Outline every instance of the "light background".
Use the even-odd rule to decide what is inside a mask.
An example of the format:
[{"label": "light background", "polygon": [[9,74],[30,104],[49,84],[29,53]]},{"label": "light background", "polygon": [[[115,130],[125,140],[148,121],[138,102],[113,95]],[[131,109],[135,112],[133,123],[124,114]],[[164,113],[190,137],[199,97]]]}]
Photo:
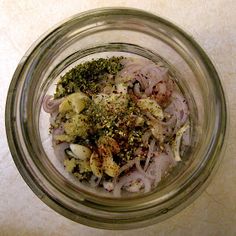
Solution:
[{"label": "light background", "polygon": [[[119,1],[65,0],[42,0],[38,1],[28,0],[0,0],[0,135],[0,236],[12,236],[17,235],[21,236],[74,235],[115,236],[120,235],[129,236],[176,235],[227,236],[236,235],[236,135],[235,131],[236,121],[236,0],[222,0],[172,0]],[[52,210],[37,198],[25,183],[16,168],[9,152],[5,134],[4,121],[5,98],[10,81],[18,62],[29,47],[40,35],[62,20],[74,14],[90,9],[104,6],[122,6],[139,8],[167,18],[191,34],[200,44],[214,61],[224,84],[231,115],[231,120],[228,147],[224,158],[216,175],[210,185],[196,201],[180,213],[169,219],[153,226],[141,229],[128,231],[108,231],[90,228],[70,221]]]}]

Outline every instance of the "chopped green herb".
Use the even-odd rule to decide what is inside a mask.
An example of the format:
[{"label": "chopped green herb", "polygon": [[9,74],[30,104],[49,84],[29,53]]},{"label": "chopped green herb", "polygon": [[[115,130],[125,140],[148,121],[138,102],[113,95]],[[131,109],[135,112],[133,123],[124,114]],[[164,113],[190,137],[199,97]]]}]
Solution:
[{"label": "chopped green herb", "polygon": [[98,93],[101,88],[101,83],[104,83],[104,81],[108,80],[110,75],[115,75],[124,67],[121,63],[122,57],[112,57],[107,59],[102,58],[86,62],[79,65],[73,68],[63,76],[62,76],[57,84],[56,93],[54,94],[54,98],[59,98],[64,97],[74,92],[81,91],[89,95]]}]

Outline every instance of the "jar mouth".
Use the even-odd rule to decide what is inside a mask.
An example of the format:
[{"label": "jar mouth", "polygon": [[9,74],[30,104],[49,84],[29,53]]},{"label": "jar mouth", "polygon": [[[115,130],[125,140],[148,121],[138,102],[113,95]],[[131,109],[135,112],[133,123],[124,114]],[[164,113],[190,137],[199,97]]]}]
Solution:
[{"label": "jar mouth", "polygon": [[[73,220],[83,224],[100,228],[115,229],[133,228],[142,227],[163,220],[179,211],[193,201],[201,192],[209,181],[212,174],[220,160],[220,155],[224,149],[227,120],[227,112],[225,98],[219,77],[211,61],[198,44],[182,30],[171,23],[159,17],[143,11],[125,8],[108,8],[89,11],[75,16],[64,22],[34,44],[22,59],[16,70],[9,88],[6,106],[6,126],[8,141],[15,164],[26,182],[40,199],[59,213]],[[181,62],[185,67],[189,67],[190,81],[179,78],[180,82],[192,106],[194,130],[194,144],[190,153],[192,157],[191,161],[183,173],[176,175],[177,177],[163,187],[145,195],[116,199],[108,197],[102,197],[77,187],[71,183],[55,169],[42,146],[40,130],[40,114],[42,99],[52,83],[64,70],[80,60],[97,55],[122,54],[129,53],[145,57],[153,61],[162,59],[165,63],[177,65]],[[162,44],[169,48],[160,56],[155,50],[138,41],[133,44],[129,42],[130,38],[125,37],[130,34],[136,34],[157,43],[160,49]],[[104,43],[99,42],[101,38],[105,40],[112,32],[113,38]],[[170,61],[172,53],[176,53],[176,62]],[[177,78],[181,77],[178,69],[173,71]],[[208,112],[204,99],[209,99]],[[205,144],[200,141],[204,136]]]}]

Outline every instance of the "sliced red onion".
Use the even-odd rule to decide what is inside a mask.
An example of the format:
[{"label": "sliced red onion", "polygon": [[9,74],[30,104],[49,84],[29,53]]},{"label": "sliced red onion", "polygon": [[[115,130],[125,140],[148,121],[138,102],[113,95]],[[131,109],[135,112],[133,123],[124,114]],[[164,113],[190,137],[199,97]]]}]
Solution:
[{"label": "sliced red onion", "polygon": [[[135,80],[139,82],[140,85],[142,90],[144,90],[144,94],[149,97],[152,93],[154,86],[158,84],[160,81],[165,80],[167,75],[168,69],[161,69],[154,63],[150,61],[146,60],[136,60],[131,62],[124,61],[125,68],[120,72],[118,78],[119,76],[124,77],[128,77],[135,78]],[[140,90],[137,85],[136,85],[134,89],[135,94],[139,97],[141,97]]]},{"label": "sliced red onion", "polygon": [[168,70],[167,68],[165,71],[161,71],[157,68],[152,68],[152,74],[151,72],[152,76],[148,79],[150,80],[148,80],[149,84],[147,88],[145,90],[146,95],[149,96],[152,94],[154,86],[155,86],[160,82],[164,80]]},{"label": "sliced red onion", "polygon": [[119,172],[118,176],[119,175],[123,172],[131,168],[135,163],[135,159],[132,160],[128,162],[128,163],[124,165],[120,168]]},{"label": "sliced red onion", "polygon": [[105,189],[109,192],[113,191],[114,187],[114,183],[108,181],[104,181],[103,184],[104,189]]},{"label": "sliced red onion", "polygon": [[166,144],[164,145],[166,154],[168,155],[171,167],[175,166],[177,163],[175,159],[174,154],[169,144]]},{"label": "sliced red onion", "polygon": [[113,183],[116,184],[118,177],[121,173],[130,169],[135,163],[136,158],[138,158],[137,156],[135,159],[131,160],[126,164],[122,166],[119,170],[118,174],[115,178],[114,176]]},{"label": "sliced red onion", "polygon": [[113,193],[115,197],[120,197],[121,195],[121,188],[124,186],[126,186],[127,190],[129,190],[128,186],[129,187],[136,183],[136,181],[140,181],[143,183],[140,188],[137,192],[140,191],[141,188],[144,187],[144,192],[149,192],[151,189],[151,184],[150,180],[143,175],[138,172],[139,171],[135,171],[131,173],[128,174],[130,175],[126,175],[120,178],[118,183],[115,185]]},{"label": "sliced red onion", "polygon": [[127,66],[126,65],[124,69],[119,72],[118,76],[122,77],[126,77],[134,75],[135,72],[140,70],[142,66],[143,65],[137,64],[131,64]]},{"label": "sliced red onion", "polygon": [[59,135],[64,134],[64,128],[62,123],[58,128],[53,129],[53,135]]},{"label": "sliced red onion", "polygon": [[145,93],[148,97],[149,96],[151,95],[153,90],[153,86],[150,86],[145,89]]},{"label": "sliced red onion", "polygon": [[152,180],[154,180],[155,179],[153,175],[150,175],[146,172],[144,170],[141,166],[140,162],[140,158],[137,158],[135,162],[136,167],[138,171],[146,177]]},{"label": "sliced red onion", "polygon": [[127,185],[124,185],[123,187],[126,191],[130,192],[135,193],[139,192],[144,185],[142,181],[138,179],[134,181],[133,181]]},{"label": "sliced red onion", "polygon": [[44,111],[48,113],[52,113],[57,112],[60,104],[64,98],[58,99],[53,99],[53,96],[49,95],[46,95],[43,100],[43,105],[42,103]]},{"label": "sliced red onion", "polygon": [[92,188],[93,187],[97,187],[101,181],[102,177],[98,177],[94,175],[92,175],[89,182]]},{"label": "sliced red onion", "polygon": [[144,168],[144,171],[146,171],[148,167],[150,160],[154,152],[155,145],[156,141],[157,140],[153,139],[152,140],[150,143],[148,152]]},{"label": "sliced red onion", "polygon": [[172,101],[169,105],[164,111],[176,117],[177,121],[175,127],[174,133],[176,133],[179,128],[185,123],[188,117],[189,113],[187,104],[185,99],[180,93],[174,92],[173,91],[172,97]]},{"label": "sliced red onion", "polygon": [[175,106],[178,111],[179,111],[179,115],[181,122],[181,124],[185,123],[187,119],[188,115],[188,107],[185,99],[180,93],[174,92],[173,91],[173,95],[172,95],[175,101]]},{"label": "sliced red onion", "polygon": [[162,125],[163,129],[163,134],[166,136],[172,136],[175,130],[175,127],[177,123],[177,119],[176,116],[172,115],[172,117],[168,120],[165,122],[161,121],[160,124]]},{"label": "sliced red onion", "polygon": [[163,94],[165,94],[167,90],[167,88],[166,83],[159,83],[159,88],[158,93]]},{"label": "sliced red onion", "polygon": [[157,103],[163,107],[164,107],[169,104],[169,103],[171,99],[172,91],[173,91],[172,84],[173,82],[169,79],[163,79],[163,80],[157,83],[153,88],[153,90],[151,96],[153,98],[157,101]]},{"label": "sliced red onion", "polygon": [[135,76],[135,79],[140,83],[141,87],[141,89],[145,90],[149,85],[148,82],[147,78],[142,75],[138,74],[139,75]]},{"label": "sliced red onion", "polygon": [[[162,178],[161,165],[156,162],[154,166],[155,166],[155,169],[156,173],[154,174],[155,178],[153,182],[153,186],[155,186],[156,187],[161,180]],[[161,161],[160,159],[159,161]]]},{"label": "sliced red onion", "polygon": [[187,129],[184,133],[182,137],[182,143],[187,146],[189,146],[191,142],[190,141],[190,129]]},{"label": "sliced red onion", "polygon": [[172,118],[170,118],[166,121],[165,122],[161,121],[160,120],[160,124],[162,124],[164,126],[174,126],[176,122],[176,118],[173,114],[171,117]]},{"label": "sliced red onion", "polygon": [[170,154],[160,153],[156,153],[156,156],[152,158],[152,162],[149,166],[147,170],[147,174],[153,176],[154,176],[155,179],[153,183],[154,186],[158,186],[157,185],[161,180],[164,175],[165,175],[169,168],[173,166],[174,161],[172,156]]}]

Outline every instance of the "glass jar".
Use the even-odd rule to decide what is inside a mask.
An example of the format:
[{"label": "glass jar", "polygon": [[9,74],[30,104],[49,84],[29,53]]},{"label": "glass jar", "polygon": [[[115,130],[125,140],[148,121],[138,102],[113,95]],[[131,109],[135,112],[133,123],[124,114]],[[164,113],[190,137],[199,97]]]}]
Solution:
[{"label": "glass jar", "polygon": [[[76,15],[61,24],[42,37],[32,46],[19,63],[12,80],[8,94],[6,108],[6,127],[9,146],[16,165],[24,179],[37,196],[49,206],[61,214],[77,222],[94,227],[109,229],[127,229],[141,227],[155,223],[167,218],[176,213],[188,205],[203,191],[220,160],[226,137],[227,114],[225,98],[219,77],[212,63],[198,44],[188,35],[175,25],[159,17],[140,10],[121,8],[110,8],[93,10]],[[110,56],[115,55],[127,55],[144,57],[156,62],[162,61],[169,68],[170,72],[181,88],[189,104],[191,117],[191,145],[182,163],[166,180],[152,192],[134,197],[114,198],[107,196],[102,196],[79,187],[64,174],[56,165],[55,160],[48,154],[47,145],[48,125],[41,108],[43,96],[55,87],[55,82],[59,76],[79,62],[93,58]]]}]

